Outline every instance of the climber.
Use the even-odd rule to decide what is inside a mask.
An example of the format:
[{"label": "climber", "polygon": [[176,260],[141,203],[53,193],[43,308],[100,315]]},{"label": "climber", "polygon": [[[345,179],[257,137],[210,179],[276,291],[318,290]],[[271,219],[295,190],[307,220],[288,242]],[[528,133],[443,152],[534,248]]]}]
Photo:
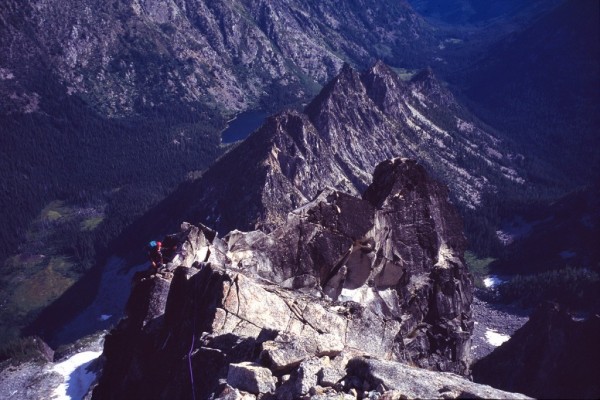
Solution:
[{"label": "climber", "polygon": [[163,267],[163,257],[161,249],[163,244],[159,241],[151,241],[149,244],[149,249],[148,254],[151,264],[152,269],[155,271]]}]

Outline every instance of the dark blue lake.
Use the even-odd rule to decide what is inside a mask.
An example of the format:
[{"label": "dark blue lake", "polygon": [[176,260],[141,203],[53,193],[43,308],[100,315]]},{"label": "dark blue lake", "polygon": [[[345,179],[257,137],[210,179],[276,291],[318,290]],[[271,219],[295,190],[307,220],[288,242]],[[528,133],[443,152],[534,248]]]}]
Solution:
[{"label": "dark blue lake", "polygon": [[245,139],[250,134],[262,125],[268,115],[266,111],[260,110],[253,110],[240,113],[233,120],[229,121],[228,125],[225,130],[222,131],[221,136],[222,143],[230,143]]}]

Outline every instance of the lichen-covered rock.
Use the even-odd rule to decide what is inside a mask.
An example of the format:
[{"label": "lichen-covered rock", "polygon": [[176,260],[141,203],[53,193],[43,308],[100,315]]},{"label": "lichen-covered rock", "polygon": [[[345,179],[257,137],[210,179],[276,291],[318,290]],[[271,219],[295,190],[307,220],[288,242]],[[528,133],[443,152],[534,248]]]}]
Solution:
[{"label": "lichen-covered rock", "polygon": [[279,334],[274,340],[263,343],[261,349],[261,359],[273,369],[279,371],[288,371],[297,366],[304,360],[314,355],[319,356],[337,356],[344,348],[344,341],[338,334],[326,333],[307,337],[297,334],[293,335],[289,334]]},{"label": "lichen-covered rock", "polygon": [[328,387],[333,387],[339,383],[343,379],[345,375],[345,371],[331,366],[324,366],[319,373],[318,378],[318,382],[321,386]]},{"label": "lichen-covered rock", "polygon": [[322,365],[320,360],[316,358],[312,358],[302,362],[298,368],[296,372],[296,376],[295,380],[296,390],[299,395],[305,395],[309,393],[310,389],[316,387],[318,382],[318,375],[322,368]]}]

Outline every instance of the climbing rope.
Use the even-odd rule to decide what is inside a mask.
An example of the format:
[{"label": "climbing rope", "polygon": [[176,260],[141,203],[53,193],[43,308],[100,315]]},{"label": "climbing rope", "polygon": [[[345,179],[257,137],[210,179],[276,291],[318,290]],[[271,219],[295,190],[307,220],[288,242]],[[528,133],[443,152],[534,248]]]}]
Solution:
[{"label": "climbing rope", "polygon": [[[196,396],[194,383],[194,379],[192,365],[191,358],[194,347],[195,341],[195,326],[194,327],[194,332],[192,332],[192,341],[190,349],[188,353],[188,361],[190,376],[192,391],[193,396],[193,400],[196,400]],[[195,325],[195,321],[194,320],[194,325]]]},{"label": "climbing rope", "polygon": [[[192,389],[193,400],[196,400],[196,396],[193,371],[191,358],[193,354],[197,325],[197,314],[198,316],[197,307],[197,300],[199,291],[197,291],[193,297],[193,311],[194,315],[193,322],[192,339],[190,348],[188,354],[188,365],[190,374],[190,378]],[[201,298],[205,298],[206,292],[209,286],[209,280],[208,278],[203,287]]]}]

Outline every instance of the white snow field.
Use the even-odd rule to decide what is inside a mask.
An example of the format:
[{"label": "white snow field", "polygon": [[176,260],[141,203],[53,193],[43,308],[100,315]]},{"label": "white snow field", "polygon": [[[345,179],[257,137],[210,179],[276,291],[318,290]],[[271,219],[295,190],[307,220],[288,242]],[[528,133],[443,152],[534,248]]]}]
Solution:
[{"label": "white snow field", "polygon": [[56,364],[52,370],[60,374],[64,377],[64,383],[60,384],[54,391],[52,400],[78,400],[83,398],[96,377],[95,373],[91,372],[86,369],[91,363],[94,360],[100,356],[101,352],[91,351],[86,351],[76,354],[64,361]]}]

